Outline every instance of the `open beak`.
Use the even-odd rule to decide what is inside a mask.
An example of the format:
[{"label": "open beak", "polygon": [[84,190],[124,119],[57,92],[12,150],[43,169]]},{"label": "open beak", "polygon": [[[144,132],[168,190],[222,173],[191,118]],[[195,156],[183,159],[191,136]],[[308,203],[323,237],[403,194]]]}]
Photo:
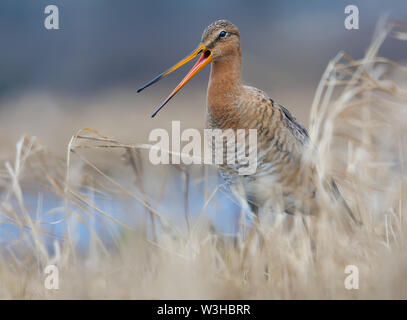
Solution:
[{"label": "open beak", "polygon": [[201,54],[200,58],[193,67],[184,78],[172,92],[157,109],[153,112],[152,117],[154,117],[165,105],[183,86],[206,66],[212,61],[212,52],[205,47],[202,43],[196,50],[165,72],[159,75],[155,78],[137,90],[139,92],[151,85],[157,82],[161,79],[195,58]]}]

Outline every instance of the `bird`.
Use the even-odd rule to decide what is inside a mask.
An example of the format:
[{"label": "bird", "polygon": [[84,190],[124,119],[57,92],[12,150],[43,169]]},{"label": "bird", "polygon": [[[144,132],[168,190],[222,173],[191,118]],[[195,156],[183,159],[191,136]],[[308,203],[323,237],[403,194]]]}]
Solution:
[{"label": "bird", "polygon": [[[277,210],[289,214],[316,214],[319,210],[316,199],[315,168],[306,156],[308,150],[313,149],[307,130],[291,113],[288,109],[276,103],[263,91],[254,87],[242,84],[242,58],[240,34],[238,28],[228,20],[218,20],[207,27],[203,32],[199,46],[189,55],[172,67],[138,89],[137,93],[141,91],[165,77],[188,62],[200,56],[198,60],[189,72],[152,115],[153,118],[175,95],[180,89],[207,65],[211,64],[207,93],[206,128],[211,129],[231,130],[244,129],[246,133],[250,129],[257,129],[257,167],[255,173],[248,175],[239,175],[237,166],[223,163],[218,166],[220,174],[231,188],[234,194],[245,203],[251,212],[257,215],[260,209]],[[336,185],[332,184],[332,189],[337,190]]]}]

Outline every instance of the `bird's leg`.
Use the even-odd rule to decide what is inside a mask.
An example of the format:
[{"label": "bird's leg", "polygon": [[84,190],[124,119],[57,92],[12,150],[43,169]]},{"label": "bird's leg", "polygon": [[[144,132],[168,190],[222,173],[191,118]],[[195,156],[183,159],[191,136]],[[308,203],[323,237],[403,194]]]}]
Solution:
[{"label": "bird's leg", "polygon": [[[242,250],[243,258],[242,256],[241,267],[245,272],[249,271],[245,268],[250,268],[250,263],[249,265],[245,264],[253,253],[249,249],[253,247],[253,241],[258,242],[256,246],[260,252],[264,245],[264,238],[259,229],[260,222],[258,212],[259,212],[259,208],[254,202],[249,200],[246,196],[242,185],[240,184],[236,184],[231,187],[232,192],[238,200],[241,207],[240,216],[240,237],[238,237],[239,241],[239,249]],[[247,229],[247,217],[248,213],[251,217],[254,223]]]},{"label": "bird's leg", "polygon": [[240,233],[243,240],[245,239],[246,227],[246,213],[250,211],[249,205],[245,199],[244,194],[242,191],[243,188],[240,187],[240,184],[235,185],[231,186],[231,191],[232,193],[238,201],[240,206],[240,214],[239,223]]},{"label": "bird's leg", "polygon": [[234,196],[238,201],[241,208],[240,215],[239,223],[242,239],[244,241],[246,237],[247,229],[247,215],[249,215],[255,223],[258,216],[258,207],[253,201],[249,201],[246,196],[242,183],[237,183],[231,186],[231,191]]}]

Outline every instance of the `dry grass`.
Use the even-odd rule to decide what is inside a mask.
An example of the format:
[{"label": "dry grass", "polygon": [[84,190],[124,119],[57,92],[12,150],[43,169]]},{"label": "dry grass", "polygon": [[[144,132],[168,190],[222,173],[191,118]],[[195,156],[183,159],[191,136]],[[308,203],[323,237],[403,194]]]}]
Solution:
[{"label": "dry grass", "polygon": [[[407,26],[400,23],[381,23],[363,59],[355,60],[341,52],[329,64],[317,90],[312,108],[310,134],[318,150],[314,160],[318,169],[319,181],[334,176],[351,207],[363,224],[356,227],[331,203],[320,182],[322,216],[308,221],[312,228],[313,248],[301,218],[294,218],[288,231],[285,219],[279,214],[272,224],[265,218],[246,232],[231,236],[220,233],[204,213],[218,191],[227,194],[222,185],[210,189],[208,180],[213,169],[178,166],[151,168],[145,158],[147,146],[126,144],[104,136],[93,130],[80,130],[67,145],[67,159],[56,158],[33,137],[24,137],[17,144],[14,160],[5,162],[0,172],[0,223],[13,225],[20,230],[20,237],[1,243],[0,268],[0,299],[60,298],[189,299],[193,298],[232,299],[270,299],[407,298],[407,221],[407,174],[406,167],[407,145],[407,67],[381,57],[377,52],[386,38],[407,39]],[[160,211],[160,203],[168,189],[169,179],[175,176],[183,178],[172,201],[183,202],[185,225]],[[94,200],[98,196],[123,200],[130,199],[139,205],[126,212],[138,222],[124,222]],[[43,269],[49,264],[57,264],[60,275],[60,289],[45,290]],[[197,218],[189,215],[188,202],[191,188],[202,188],[203,207]],[[345,265],[358,265],[360,275],[359,290],[345,290]],[[81,251],[75,239],[75,223],[86,224],[90,230],[89,250]],[[113,170],[103,170],[91,161],[89,155],[96,154],[118,163]],[[111,241],[108,246],[102,236],[93,230],[95,219],[111,228]],[[43,212],[42,196],[52,192],[59,200],[60,206]],[[25,193],[39,193],[36,206],[27,205]],[[51,228],[63,223],[66,227],[61,235],[54,235]],[[42,218],[56,216],[51,222]],[[55,248],[50,255],[50,242]]]}]

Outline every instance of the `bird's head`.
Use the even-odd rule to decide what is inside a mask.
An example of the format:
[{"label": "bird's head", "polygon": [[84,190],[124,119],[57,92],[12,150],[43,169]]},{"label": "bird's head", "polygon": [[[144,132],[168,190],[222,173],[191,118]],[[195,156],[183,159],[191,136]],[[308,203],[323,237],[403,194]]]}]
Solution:
[{"label": "bird's head", "polygon": [[198,60],[193,67],[184,78],[161,105],[156,109],[152,115],[153,118],[175,94],[193,77],[213,61],[218,61],[240,53],[240,36],[237,27],[230,22],[225,20],[218,20],[207,27],[203,33],[200,44],[196,50],[169,69],[158,76],[137,90],[139,92],[160,80],[185,64],[199,56]]},{"label": "bird's head", "polygon": [[218,20],[207,27],[203,33],[201,40],[201,42],[205,47],[205,48],[211,52],[211,57],[213,61],[217,61],[240,53],[240,37],[238,29],[230,22],[226,20]]}]

